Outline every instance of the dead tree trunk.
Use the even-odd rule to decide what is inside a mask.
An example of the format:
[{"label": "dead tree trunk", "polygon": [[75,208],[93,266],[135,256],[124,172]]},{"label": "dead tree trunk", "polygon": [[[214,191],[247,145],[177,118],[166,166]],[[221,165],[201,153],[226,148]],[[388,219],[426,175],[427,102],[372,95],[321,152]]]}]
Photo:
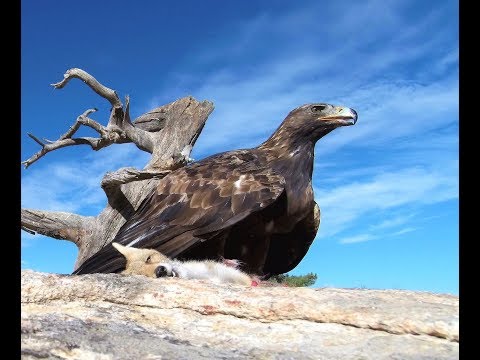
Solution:
[{"label": "dead tree trunk", "polygon": [[[111,241],[121,227],[137,208],[146,195],[150,192],[160,179],[173,170],[185,165],[190,160],[189,155],[208,117],[214,108],[213,103],[206,101],[199,102],[190,96],[182,98],[171,103],[154,109],[131,121],[129,113],[129,97],[125,98],[125,105],[121,102],[116,92],[98,82],[94,77],[82,70],[73,68],[67,71],[63,80],[51,85],[58,89],[62,88],[73,78],[80,79],[99,95],[109,101],[112,106],[107,126],[104,126],[89,117],[96,109],[87,110],[77,118],[74,124],[57,141],[41,140],[31,134],[27,134],[41,146],[41,150],[23,162],[25,169],[49,152],[63,147],[75,145],[90,145],[93,150],[99,150],[109,145],[133,142],[139,149],[151,153],[151,159],[144,169],[122,168],[117,171],[106,173],[101,183],[108,201],[106,208],[95,217],[61,212],[27,209],[21,209],[21,226],[25,231],[42,234],[53,238],[71,241],[77,245],[79,251],[74,268],[78,268],[83,262]],[[82,124],[97,131],[100,137],[73,137]]]}]

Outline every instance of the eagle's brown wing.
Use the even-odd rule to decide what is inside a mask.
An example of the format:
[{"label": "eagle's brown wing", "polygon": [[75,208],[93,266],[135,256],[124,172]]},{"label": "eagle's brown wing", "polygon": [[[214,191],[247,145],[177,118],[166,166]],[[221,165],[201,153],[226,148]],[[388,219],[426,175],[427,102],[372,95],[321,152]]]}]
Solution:
[{"label": "eagle's brown wing", "polygon": [[[135,213],[123,226],[113,240],[123,245],[141,248],[153,248],[171,257],[178,256],[199,242],[208,241],[212,234],[218,234],[253,213],[263,209],[274,203],[284,190],[285,181],[283,177],[275,173],[258,154],[248,150],[240,150],[212,156],[192,165],[174,171],[161,180],[152,193],[144,200]],[[109,244],[79,267],[73,274],[100,272],[118,272],[124,268],[125,262],[122,255]]]},{"label": "eagle's brown wing", "polygon": [[287,272],[295,268],[305,256],[314,240],[320,224],[320,208],[315,202],[306,217],[297,223],[290,233],[282,234],[280,233],[272,235],[269,250],[264,268],[264,273],[269,275],[282,274]]}]

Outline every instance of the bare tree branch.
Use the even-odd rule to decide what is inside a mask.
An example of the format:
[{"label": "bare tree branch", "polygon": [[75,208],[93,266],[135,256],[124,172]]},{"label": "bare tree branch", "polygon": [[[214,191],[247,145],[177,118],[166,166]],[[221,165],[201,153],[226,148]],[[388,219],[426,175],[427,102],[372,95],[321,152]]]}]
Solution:
[{"label": "bare tree branch", "polygon": [[[52,85],[56,88],[63,88],[71,78],[79,78],[89,85],[94,91],[111,102],[112,106],[109,121],[106,127],[87,116],[98,109],[89,109],[79,116],[74,124],[56,141],[45,140],[47,145],[32,134],[27,134],[43,148],[21,164],[27,168],[46,154],[62,147],[88,144],[94,151],[115,143],[125,143],[132,142],[140,149],[154,155],[147,167],[158,170],[174,169],[184,165],[189,161],[189,156],[184,157],[182,153],[184,145],[180,149],[177,138],[190,137],[189,145],[193,146],[204,125],[204,120],[192,138],[188,133],[190,127],[187,122],[196,123],[202,119],[206,119],[213,109],[213,104],[207,101],[199,103],[191,97],[180,99],[172,103],[154,110],[139,117],[132,123],[129,112],[129,96],[125,100],[125,111],[115,91],[106,87],[98,82],[95,78],[83,70],[74,68],[67,71],[64,76],[64,80]],[[86,137],[72,138],[81,125],[88,126],[99,133],[99,138]],[[176,118],[176,121],[167,121],[167,118]],[[139,126],[135,126],[134,122],[138,122]]]},{"label": "bare tree branch", "polygon": [[108,130],[112,127],[122,128],[123,120],[124,116],[123,105],[119,105],[111,108],[109,120],[107,126]]},{"label": "bare tree branch", "polygon": [[34,234],[37,233],[58,239],[72,241],[78,245],[80,239],[94,227],[95,217],[86,217],[75,214],[63,212],[58,212],[38,210],[28,209],[21,209],[21,223],[22,229]]},{"label": "bare tree branch", "polygon": [[[147,167],[149,169],[175,169],[186,164],[186,157],[179,155],[184,151],[187,144],[193,147],[205,123],[202,119],[206,119],[214,109],[213,103],[206,101],[198,102],[193,97],[188,96],[171,103],[164,107],[166,122],[165,126],[160,132],[150,132],[154,142],[154,149],[152,153],[152,157]],[[162,108],[154,109],[157,114],[162,114]],[[191,124],[198,124],[196,128],[192,128]],[[188,142],[183,141],[188,138]],[[182,139],[182,141],[177,141],[177,139]],[[144,114],[141,118],[145,118]]]},{"label": "bare tree branch", "polygon": [[[114,143],[118,144],[132,142],[140,149],[152,154],[149,162],[143,170],[132,168],[124,168],[104,175],[101,185],[108,199],[107,207],[95,217],[85,217],[67,213],[26,209],[22,209],[22,229],[32,234],[36,232],[53,238],[70,240],[76,243],[79,251],[75,264],[76,268],[110,242],[126,220],[130,218],[144,199],[165,175],[191,161],[190,153],[208,117],[213,110],[213,104],[208,101],[198,101],[190,96],[182,98],[152,110],[131,121],[129,109],[130,105],[128,96],[124,106],[115,91],[101,84],[93,77],[81,69],[70,69],[65,74],[63,80],[53,85],[57,89],[63,88],[72,78],[79,78],[98,94],[109,101],[112,106],[106,127],[88,116],[97,109],[90,109],[81,114],[67,131],[55,141],[39,138],[31,134],[28,135],[41,146],[40,150],[23,163],[26,168],[49,152],[67,146],[88,145],[95,151]],[[74,137],[82,125],[89,127],[98,133],[99,137]]]},{"label": "bare tree branch", "polygon": [[139,170],[132,167],[126,167],[118,170],[114,172],[107,172],[104,176],[101,182],[101,186],[107,194],[116,191],[120,185],[132,182],[155,178],[156,179],[160,179],[166,176],[171,170],[158,171],[146,170]]},{"label": "bare tree branch", "polygon": [[79,138],[68,138],[63,140],[59,140],[48,144],[44,144],[41,150],[34,154],[33,156],[26,160],[21,162],[25,168],[27,168],[46,154],[57,149],[69,146],[78,145],[90,145],[93,150],[98,150],[106,146],[111,144],[111,142],[103,139],[90,137],[81,137]]},{"label": "bare tree branch", "polygon": [[21,226],[21,229],[33,235],[35,235],[37,234],[33,231],[23,226]]},{"label": "bare tree branch", "polygon": [[134,126],[131,121],[129,111],[129,97],[127,96],[125,100],[125,107],[124,118],[121,127],[125,132],[126,136],[142,150],[151,153],[153,152],[154,146],[152,137],[150,133]]},{"label": "bare tree branch", "polygon": [[41,146],[43,147],[45,144],[40,140],[32,134],[30,133],[28,133],[26,134]]},{"label": "bare tree branch", "polygon": [[[59,140],[62,140],[67,138],[71,138],[79,128],[81,124],[80,119],[81,119],[87,116],[92,113],[98,111],[96,110],[98,109],[94,108],[93,109],[89,109],[87,110],[81,115],[77,118],[77,120],[74,125],[72,125],[66,133],[61,136],[60,136]],[[104,128],[99,124],[97,123],[98,126]]]},{"label": "bare tree branch", "polygon": [[[114,143],[124,143],[129,142],[124,133],[121,129],[108,129],[92,119],[86,116],[96,111],[96,109],[88,109],[78,117],[75,123],[70,127],[68,131],[55,141],[46,140],[47,144],[44,143],[32,134],[27,135],[43,147],[42,149],[26,160],[21,163],[27,168],[46,154],[57,149],[69,146],[78,145],[90,145],[93,150],[98,150]],[[83,125],[87,126],[98,132],[101,137],[99,138],[88,137],[72,138],[72,137],[82,124]]]},{"label": "bare tree branch", "polygon": [[[96,108],[87,110],[77,118],[76,122],[56,141],[46,140],[47,145],[31,133],[27,134],[43,148],[21,164],[27,168],[46,154],[57,149],[68,146],[85,144],[90,145],[92,149],[97,150],[115,143],[123,143],[134,142],[139,149],[152,153],[154,146],[150,133],[140,128],[136,128],[131,122],[129,112],[129,99],[127,95],[126,100],[126,105],[125,112],[116,92],[99,83],[93,76],[80,69],[71,69],[66,72],[62,81],[52,85],[56,88],[63,88],[71,78],[80,78],[92,88],[97,93],[111,102],[112,108],[108,125],[105,127],[87,116],[98,110]],[[78,130],[81,125],[87,126],[93,129],[99,133],[100,138],[83,137],[74,139],[72,137]]]},{"label": "bare tree branch", "polygon": [[120,106],[121,108],[122,105],[118,96],[115,91],[103,85],[97,81],[94,77],[83,70],[76,68],[71,69],[67,70],[62,81],[52,84],[51,84],[54,88],[59,89],[63,88],[72,78],[77,78],[83,81],[94,91],[99,95],[107,100],[111,103],[112,107]]}]

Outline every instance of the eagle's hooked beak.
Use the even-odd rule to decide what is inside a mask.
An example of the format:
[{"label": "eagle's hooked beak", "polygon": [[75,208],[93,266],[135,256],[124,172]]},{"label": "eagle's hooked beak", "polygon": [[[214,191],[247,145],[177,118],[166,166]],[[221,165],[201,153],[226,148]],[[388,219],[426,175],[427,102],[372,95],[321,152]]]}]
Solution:
[{"label": "eagle's hooked beak", "polygon": [[335,106],[331,114],[322,116],[320,120],[334,120],[334,123],[340,126],[345,126],[354,125],[357,121],[358,116],[356,111],[350,108]]}]

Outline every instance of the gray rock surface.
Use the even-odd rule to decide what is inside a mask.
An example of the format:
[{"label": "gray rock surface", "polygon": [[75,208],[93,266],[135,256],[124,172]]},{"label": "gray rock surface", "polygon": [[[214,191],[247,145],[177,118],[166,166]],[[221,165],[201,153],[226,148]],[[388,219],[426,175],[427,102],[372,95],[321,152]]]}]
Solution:
[{"label": "gray rock surface", "polygon": [[152,279],[140,276],[125,276],[114,274],[99,274],[76,276],[50,274],[22,270],[21,350],[23,359],[278,359],[457,359],[459,350],[458,319],[458,297],[411,291],[319,288],[246,287],[172,278]]}]

